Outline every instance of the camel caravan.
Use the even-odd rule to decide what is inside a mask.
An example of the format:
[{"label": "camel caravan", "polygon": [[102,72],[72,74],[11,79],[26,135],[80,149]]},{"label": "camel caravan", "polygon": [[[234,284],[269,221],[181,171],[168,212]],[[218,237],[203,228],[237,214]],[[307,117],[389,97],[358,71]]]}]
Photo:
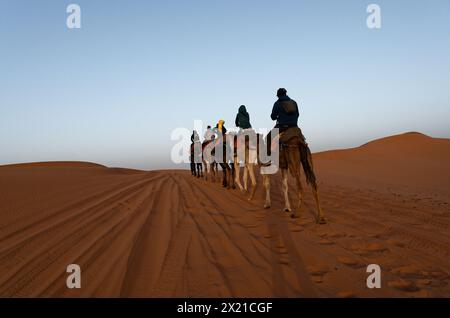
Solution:
[{"label": "camel caravan", "polygon": [[[254,169],[259,167],[265,190],[265,199],[264,208],[270,208],[271,204],[270,195],[270,176],[280,170],[282,181],[282,190],[285,204],[284,211],[291,212],[291,218],[299,218],[304,195],[301,180],[301,169],[305,173],[307,184],[311,186],[317,209],[316,222],[321,225],[326,223],[320,204],[316,179],[314,171],[311,152],[298,124],[299,111],[297,103],[288,97],[286,89],[280,88],[277,92],[278,99],[275,103],[272,110],[271,119],[276,121],[276,125],[264,138],[262,134],[257,133],[252,128],[249,115],[244,105],[240,106],[234,124],[239,128],[239,132],[227,132],[224,121],[220,120],[214,128],[208,126],[202,143],[197,132],[193,131],[191,138],[190,156],[191,172],[194,177],[201,178],[213,183],[219,180],[218,165],[222,171],[222,186],[228,189],[233,189],[237,187],[244,193],[248,193],[248,180],[250,177],[251,189],[247,200],[253,200],[258,184]],[[295,180],[299,205],[292,210],[288,194],[288,175],[289,171]],[[243,166],[243,173],[242,184],[240,173]]]}]

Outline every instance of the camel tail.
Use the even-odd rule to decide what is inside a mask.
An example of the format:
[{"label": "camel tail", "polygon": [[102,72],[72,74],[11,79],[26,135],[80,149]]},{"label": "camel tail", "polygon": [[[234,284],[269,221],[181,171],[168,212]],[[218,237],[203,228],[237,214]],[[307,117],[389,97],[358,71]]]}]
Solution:
[{"label": "camel tail", "polygon": [[302,165],[306,178],[307,184],[309,184],[316,190],[317,190],[316,177],[314,172],[312,156],[311,152],[307,144],[305,143],[304,143],[300,145],[300,157]]}]

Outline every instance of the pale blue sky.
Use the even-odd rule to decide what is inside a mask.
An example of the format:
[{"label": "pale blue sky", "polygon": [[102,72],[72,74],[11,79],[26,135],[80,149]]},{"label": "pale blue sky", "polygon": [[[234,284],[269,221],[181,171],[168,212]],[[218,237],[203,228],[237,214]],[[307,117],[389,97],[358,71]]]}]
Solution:
[{"label": "pale blue sky", "polygon": [[[450,0],[420,1],[366,1],[356,0],[274,1],[252,0],[192,1],[42,0],[38,1],[0,0],[0,164],[49,160],[84,160],[110,165],[149,169],[170,167],[171,131],[177,127],[191,128],[196,118],[212,124],[222,117],[231,128],[239,104],[246,104],[254,127],[273,127],[270,115],[277,87],[286,87],[290,96],[298,101],[300,108],[300,124],[314,151],[355,146],[375,138],[413,130],[439,137],[450,137]],[[80,4],[82,12],[82,29],[69,31],[66,26],[66,6],[71,3]],[[381,6],[382,27],[379,31],[366,28],[366,8],[372,2]]]}]

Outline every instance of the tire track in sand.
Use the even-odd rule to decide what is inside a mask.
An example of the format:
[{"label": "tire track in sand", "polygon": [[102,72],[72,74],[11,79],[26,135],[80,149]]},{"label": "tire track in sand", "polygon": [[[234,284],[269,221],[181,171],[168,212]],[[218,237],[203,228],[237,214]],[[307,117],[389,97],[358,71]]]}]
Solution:
[{"label": "tire track in sand", "polygon": [[[123,221],[128,218],[133,211],[126,211],[122,213],[114,207],[118,202],[127,198],[131,201],[146,192],[147,187],[141,187],[140,192],[133,188],[131,189],[127,188],[120,195],[107,199],[112,202],[108,205],[102,204],[100,208],[96,211],[92,211],[92,217],[77,228],[73,229],[70,233],[62,233],[59,237],[52,237],[44,242],[48,244],[39,246],[34,255],[28,255],[29,262],[25,263],[8,276],[14,278],[7,283],[2,284],[9,293],[27,296],[33,295],[37,296],[42,291],[46,289],[60,274],[65,271],[65,266],[72,262],[67,262],[68,254],[74,259],[83,254],[94,244],[115,227]],[[41,277],[45,277],[45,283],[42,281]],[[148,183],[152,184],[152,179]]]}]

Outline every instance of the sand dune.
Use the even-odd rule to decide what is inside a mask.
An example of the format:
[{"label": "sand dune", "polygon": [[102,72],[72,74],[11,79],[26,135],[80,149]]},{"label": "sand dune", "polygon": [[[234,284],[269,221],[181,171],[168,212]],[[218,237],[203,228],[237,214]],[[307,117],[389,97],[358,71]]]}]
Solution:
[{"label": "sand dune", "polygon": [[447,197],[450,190],[450,184],[449,180],[450,172],[450,139],[442,139],[434,138],[418,133],[413,132],[375,140],[357,148],[324,152],[315,154],[318,170],[322,173],[322,177],[329,181],[333,178],[337,178],[341,183],[349,178],[350,184],[358,183],[368,186],[382,188],[388,186],[399,187],[405,190],[409,189],[413,192],[424,191],[433,193],[437,191]]},{"label": "sand dune", "polygon": [[[249,297],[450,297],[450,171],[448,165],[450,153],[450,140],[433,138],[418,134],[406,134],[374,141],[359,148],[315,154],[315,160],[323,208],[330,222],[320,227],[313,222],[314,206],[311,193],[307,190],[301,218],[294,220],[280,210],[283,206],[278,175],[272,179],[272,209],[262,210],[263,194],[260,185],[255,201],[249,202],[238,190],[229,190],[193,177],[187,171],[161,171],[147,172],[123,169],[112,169],[90,163],[54,163],[0,166],[0,297],[72,297],[85,296],[106,297],[170,297],[177,296],[210,297],[236,296]],[[73,262],[82,267],[82,289],[66,289],[66,266]],[[380,264],[382,271],[382,289],[366,289],[366,266],[373,263]]]}]

